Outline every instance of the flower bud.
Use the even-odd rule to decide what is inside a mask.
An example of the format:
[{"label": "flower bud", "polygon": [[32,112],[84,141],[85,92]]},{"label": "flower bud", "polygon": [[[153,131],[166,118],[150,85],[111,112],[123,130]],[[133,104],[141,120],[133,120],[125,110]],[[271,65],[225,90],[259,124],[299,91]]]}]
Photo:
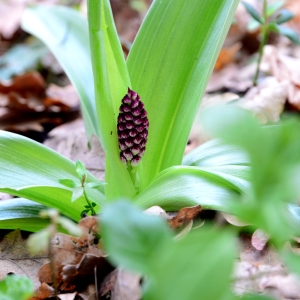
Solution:
[{"label": "flower bud", "polygon": [[145,146],[147,142],[148,136],[148,132],[149,122],[147,117],[147,113],[141,100],[139,95],[133,91],[128,88],[128,92],[127,93],[122,100],[119,112],[117,128],[120,153],[120,158],[126,165],[129,161],[132,166],[136,166],[140,161],[145,151]]}]

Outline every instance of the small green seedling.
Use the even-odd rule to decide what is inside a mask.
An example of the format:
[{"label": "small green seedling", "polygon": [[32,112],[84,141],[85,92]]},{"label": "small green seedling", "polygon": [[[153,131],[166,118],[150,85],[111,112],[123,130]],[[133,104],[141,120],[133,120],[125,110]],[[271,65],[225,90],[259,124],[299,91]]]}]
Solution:
[{"label": "small green seedling", "polygon": [[55,152],[33,141],[11,133],[0,131],[0,191],[31,200],[31,212],[27,201],[26,213],[16,212],[20,199],[0,203],[0,222],[1,227],[35,230],[38,222],[37,214],[40,204],[53,208],[77,222],[84,213],[98,214],[106,204],[122,198],[129,199],[142,209],[157,205],[172,210],[200,204],[205,208],[224,209],[249,183],[244,178],[249,171],[248,161],[240,155],[234,156],[238,149],[224,152],[224,144],[220,141],[211,143],[192,153],[185,160],[184,153],[189,136],[201,99],[238,4],[239,0],[154,0],[134,42],[126,60],[117,33],[109,0],[89,0],[87,4],[88,10],[88,20],[76,10],[58,6],[47,7],[39,5],[26,9],[22,21],[23,29],[39,38],[48,46],[61,64],[80,97],[83,117],[88,138],[94,135],[98,137],[106,155],[104,183],[85,169],[80,162],[74,163]]},{"label": "small green seedling", "polygon": [[96,203],[90,201],[88,195],[88,190],[91,189],[96,189],[100,187],[102,183],[92,182],[86,183],[87,176],[87,171],[84,165],[78,160],[77,162],[76,160],[76,172],[78,176],[78,180],[77,181],[70,179],[63,179],[59,180],[60,183],[64,185],[73,189],[73,191],[71,201],[73,202],[79,199],[80,199],[83,195],[87,203],[88,204],[83,207],[87,208],[81,212],[81,215],[87,215],[90,211],[91,215],[96,215],[95,209]]},{"label": "small green seedling", "polygon": [[282,35],[287,37],[293,42],[299,45],[300,44],[299,35],[293,30],[287,27],[280,25],[287,22],[294,18],[294,16],[289,10],[282,8],[284,1],[273,2],[269,4],[267,0],[263,0],[263,8],[261,14],[250,4],[242,0],[242,2],[248,13],[253,17],[253,21],[249,25],[250,29],[254,30],[255,29],[260,28],[261,32],[261,39],[259,47],[259,54],[257,66],[255,75],[253,81],[253,83],[256,87],[260,68],[260,65],[263,53],[263,49],[268,39],[270,32],[274,32]]}]

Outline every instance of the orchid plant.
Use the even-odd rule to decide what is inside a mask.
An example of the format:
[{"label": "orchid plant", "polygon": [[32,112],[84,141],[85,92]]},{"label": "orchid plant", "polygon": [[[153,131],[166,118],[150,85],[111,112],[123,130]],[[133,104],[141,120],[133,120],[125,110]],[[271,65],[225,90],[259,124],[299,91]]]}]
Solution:
[{"label": "orchid plant", "polygon": [[82,113],[88,138],[94,135],[98,137],[106,153],[105,183],[88,172],[85,173],[84,186],[78,187],[82,191],[74,199],[74,187],[65,183],[78,181],[75,163],[40,144],[21,136],[4,131],[0,131],[0,191],[20,197],[0,202],[0,228],[19,228],[35,232],[46,224],[38,218],[38,212],[46,206],[58,209],[64,215],[77,221],[88,198],[96,213],[100,212],[106,204],[120,198],[129,199],[142,209],[157,205],[169,210],[176,210],[182,207],[201,204],[203,208],[228,210],[228,203],[232,202],[239,193],[248,189],[249,166],[247,156],[236,147],[226,145],[218,140],[206,143],[184,157],[184,151],[194,119],[207,83],[237,7],[239,0],[154,0],[136,37],[126,61],[124,57],[113,19],[109,0],[88,0],[88,22],[82,14],[70,8],[55,6],[33,6],[26,9],[22,21],[23,29],[39,38],[48,46],[62,66],[80,96]]}]

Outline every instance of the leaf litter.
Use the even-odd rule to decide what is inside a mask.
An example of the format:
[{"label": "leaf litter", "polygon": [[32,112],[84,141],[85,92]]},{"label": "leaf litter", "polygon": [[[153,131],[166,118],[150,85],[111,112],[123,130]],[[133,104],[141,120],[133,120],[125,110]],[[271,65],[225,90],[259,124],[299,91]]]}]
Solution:
[{"label": "leaf litter", "polygon": [[[202,104],[202,108],[209,103],[225,103],[229,101],[236,101],[243,107],[252,111],[263,122],[275,122],[279,120],[282,112],[288,108],[296,111],[300,111],[300,83],[299,46],[293,46],[286,39],[275,38],[275,46],[269,44],[265,48],[261,68],[261,79],[257,87],[252,87],[252,80],[255,70],[255,63],[249,63],[257,50],[259,39],[259,30],[249,30],[248,25],[251,19],[240,4],[235,17],[236,21],[231,28],[208,86],[206,100]],[[75,299],[79,296],[83,299],[96,299],[96,295],[110,295],[111,299],[140,299],[140,276],[120,269],[113,269],[107,262],[102,247],[95,243],[95,221],[87,217],[81,221],[87,230],[82,238],[76,238],[59,233],[53,237],[52,244],[58,285],[64,293],[59,295],[60,299]],[[38,114],[65,112],[71,112],[78,109],[78,97],[75,102],[74,92],[70,86],[63,88],[43,82],[36,73],[23,74],[20,90],[16,84],[21,77],[16,77],[9,83],[0,81],[0,102],[1,128],[19,131],[35,130],[42,131],[45,124],[54,122],[56,127],[63,120],[50,120],[47,115],[42,117]],[[262,231],[257,230],[251,235],[241,235],[240,240],[241,247],[240,257],[236,264],[236,269],[233,275],[235,292],[239,295],[252,291],[261,293],[268,292],[279,299],[298,299],[300,294],[299,281],[293,274],[289,274],[276,252]],[[35,299],[46,299],[54,294],[51,269],[48,263],[41,267],[42,262],[46,258],[31,258],[25,250],[23,239],[17,231],[5,237],[0,244],[1,250],[1,277],[12,270],[18,274],[26,274],[35,281],[36,285],[41,284]],[[51,133],[45,143],[73,160],[79,159],[100,178],[103,178],[105,155],[98,145],[89,149],[83,131],[83,124],[80,119],[75,122],[57,127]],[[112,3],[124,50],[128,50],[150,1],[145,1],[146,6],[138,13],[122,2],[115,0]],[[158,207],[152,208],[147,212],[163,217],[174,230],[192,230],[194,220],[201,211],[200,207],[186,208],[174,214],[170,214]],[[196,123],[192,131],[186,153],[210,138]],[[0,33],[9,40],[17,33],[19,13],[16,9],[6,30],[0,22]],[[288,23],[290,27],[299,32],[300,10],[297,1],[287,0],[286,7],[295,13],[295,18]],[[245,226],[231,216],[225,216],[226,220],[236,226]],[[25,119],[19,116],[25,112],[39,115],[35,118]],[[260,0],[246,0],[260,10]],[[8,252],[11,247],[24,250],[23,254]],[[26,86],[26,76],[32,76],[32,82]],[[35,261],[36,267],[29,267],[28,260]],[[222,94],[224,90],[231,92],[230,96]],[[84,284],[82,280],[88,278]],[[27,270],[31,268],[32,274]],[[95,163],[95,158],[100,159]]]}]

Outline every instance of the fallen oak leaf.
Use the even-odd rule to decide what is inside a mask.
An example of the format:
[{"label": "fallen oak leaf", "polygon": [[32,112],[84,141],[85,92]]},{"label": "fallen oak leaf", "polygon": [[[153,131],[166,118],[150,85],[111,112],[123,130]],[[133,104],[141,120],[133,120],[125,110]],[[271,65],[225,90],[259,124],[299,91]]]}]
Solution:
[{"label": "fallen oak leaf", "polygon": [[5,83],[1,82],[0,83],[0,93],[5,94],[9,94],[10,92],[14,92],[19,94],[25,97],[29,94],[42,95],[44,95],[46,87],[46,83],[42,76],[38,72],[34,71],[33,72],[29,72],[15,77],[11,80]]},{"label": "fallen oak leaf", "polygon": [[99,293],[101,297],[105,297],[110,291],[110,300],[138,300],[142,298],[141,286],[140,285],[141,276],[123,269],[117,268],[106,276],[101,285]]},{"label": "fallen oak leaf", "polygon": [[197,206],[183,208],[179,210],[177,214],[169,220],[168,221],[169,226],[173,229],[177,229],[187,224],[199,215],[199,214],[202,210],[201,205],[197,205]]},{"label": "fallen oak leaf", "polygon": [[8,273],[13,273],[17,275],[24,275],[30,278],[34,283],[35,287],[39,287],[39,282],[37,276],[38,270],[41,266],[48,259],[42,255],[32,257],[27,250],[26,244],[26,240],[22,236],[20,230],[15,230],[15,231],[8,233],[3,239],[0,244],[0,281],[5,278]]},{"label": "fallen oak leaf", "polygon": [[251,239],[251,243],[253,247],[257,250],[262,251],[265,247],[266,246],[269,239],[269,237],[266,233],[259,229],[257,229],[252,235]]},{"label": "fallen oak leaf", "polygon": [[94,278],[95,267],[97,272],[97,281],[101,281],[107,273],[108,274],[112,269],[112,267],[106,259],[106,255],[104,256],[96,256],[92,254],[85,254],[79,263],[75,265],[68,264],[63,267],[61,274],[64,282],[67,284],[80,281],[85,280],[89,274],[89,278]]},{"label": "fallen oak leaf", "polygon": [[140,284],[141,276],[137,274],[122,269],[118,269],[118,270],[115,283],[113,288],[111,292],[111,300],[140,300],[142,297],[142,293]]},{"label": "fallen oak leaf", "polygon": [[280,114],[282,113],[287,97],[287,88],[289,84],[286,80],[281,82],[274,77],[267,77],[256,87],[252,87],[242,99],[237,103],[243,108],[249,110],[255,113],[257,117],[262,123],[271,122],[277,122],[280,118]]},{"label": "fallen oak leaf", "polygon": [[101,297],[102,297],[109,293],[113,288],[115,284],[117,278],[118,270],[119,269],[115,269],[107,275],[105,277],[101,284],[99,291]]},{"label": "fallen oak leaf", "polygon": [[221,70],[223,68],[230,63],[234,62],[235,57],[237,52],[241,49],[242,45],[240,42],[238,42],[233,45],[229,47],[223,47],[220,52],[215,65],[214,70],[217,71]]}]

